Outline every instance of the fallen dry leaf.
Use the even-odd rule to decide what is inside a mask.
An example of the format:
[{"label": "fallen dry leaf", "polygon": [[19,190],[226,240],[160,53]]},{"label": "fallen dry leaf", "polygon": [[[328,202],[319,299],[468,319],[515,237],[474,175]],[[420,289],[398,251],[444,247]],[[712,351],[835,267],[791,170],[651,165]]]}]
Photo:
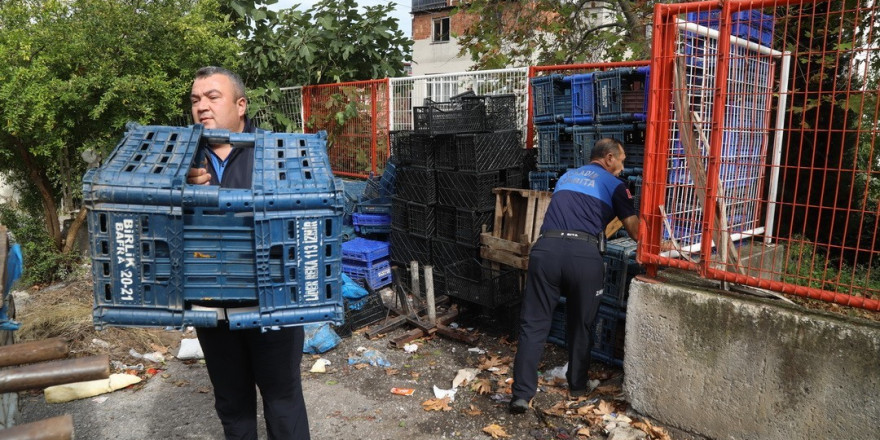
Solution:
[{"label": "fallen dry leaf", "polygon": [[414,371],[410,373],[410,376],[414,379],[419,379],[421,373],[417,372]]},{"label": "fallen dry leaf", "polygon": [[636,421],[630,425],[635,428],[640,430],[648,434],[649,439],[654,440],[672,440],[670,435],[666,432],[665,428],[653,426],[647,419],[643,421]]},{"label": "fallen dry leaf", "polygon": [[359,364],[352,365],[355,369],[360,370],[368,367],[368,364],[363,363],[359,363]]},{"label": "fallen dry leaf", "polygon": [[591,434],[589,428],[585,427],[578,429],[577,433],[578,438],[590,438]]},{"label": "fallen dry leaf", "polygon": [[211,388],[207,387],[199,387],[197,390],[197,392],[203,394],[207,394],[211,392]]},{"label": "fallen dry leaf", "polygon": [[621,390],[619,386],[611,385],[604,386],[599,386],[592,392],[600,394],[610,394],[615,395],[620,394]]},{"label": "fallen dry leaf", "polygon": [[483,432],[489,434],[493,439],[502,438],[508,438],[511,436],[506,433],[504,429],[500,426],[496,424],[491,424],[483,428]]},{"label": "fallen dry leaf", "polygon": [[471,386],[471,390],[481,395],[487,394],[492,392],[492,388],[490,380],[486,379],[479,379],[472,382]]},{"label": "fallen dry leaf", "polygon": [[599,404],[597,409],[594,411],[598,414],[602,415],[611,414],[614,412],[614,408],[612,404],[609,402],[602,400]]},{"label": "fallen dry leaf", "polygon": [[482,411],[475,407],[474,405],[470,405],[468,409],[464,410],[464,413],[468,415],[474,416],[481,415]]},{"label": "fallen dry leaf", "polygon": [[168,348],[154,343],[150,343],[149,345],[154,352],[158,352],[164,355],[168,353]]},{"label": "fallen dry leaf", "polygon": [[390,376],[395,375],[399,373],[399,370],[391,368],[386,368],[385,371],[386,375]]},{"label": "fallen dry leaf", "polygon": [[561,401],[544,411],[545,414],[556,416],[563,417],[568,413],[568,406],[565,401]]},{"label": "fallen dry leaf", "polygon": [[445,397],[441,399],[433,398],[426,401],[422,402],[423,409],[426,411],[451,411],[452,409],[449,405],[450,397]]},{"label": "fallen dry leaf", "polygon": [[505,365],[505,366],[496,367],[498,368],[496,371],[492,371],[492,374],[500,376],[504,376],[508,374],[509,374],[510,367]]},{"label": "fallen dry leaf", "polygon": [[499,379],[497,382],[497,387],[496,392],[503,394],[512,394],[512,381],[508,382],[508,380],[504,379]]},{"label": "fallen dry leaf", "polygon": [[595,405],[587,405],[585,406],[579,407],[576,412],[578,415],[583,416],[587,415],[592,413],[595,408]]},{"label": "fallen dry leaf", "polygon": [[509,364],[513,359],[509,356],[499,357],[490,355],[489,357],[480,357],[481,364],[477,367],[483,370],[487,370],[493,367],[500,367]]}]

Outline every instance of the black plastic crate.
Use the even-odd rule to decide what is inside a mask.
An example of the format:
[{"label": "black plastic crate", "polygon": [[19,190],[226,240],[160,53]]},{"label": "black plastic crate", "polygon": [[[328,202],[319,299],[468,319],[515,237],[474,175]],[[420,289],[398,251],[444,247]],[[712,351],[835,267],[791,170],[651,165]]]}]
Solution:
[{"label": "black plastic crate", "polygon": [[495,196],[492,190],[499,187],[516,188],[520,187],[522,183],[522,171],[518,168],[510,168],[503,170],[478,173],[437,171],[437,189],[438,201],[443,205],[475,210],[483,210],[494,209],[495,203]]},{"label": "black plastic crate", "polygon": [[445,135],[435,136],[419,133],[412,133],[407,143],[400,151],[400,155],[399,160],[401,165],[413,167],[432,169],[435,167],[435,158],[437,151],[438,145],[450,142],[450,136]]},{"label": "black plastic crate", "polygon": [[358,300],[344,299],[344,323],[335,329],[336,333],[341,337],[348,337],[355,331],[359,329],[383,320],[387,315],[387,310],[383,303],[380,295],[376,292],[371,292],[365,297]]},{"label": "black plastic crate", "polygon": [[390,245],[391,261],[397,264],[408,266],[411,261],[417,261],[421,264],[425,264],[431,262],[432,252],[431,240],[426,238],[417,237],[402,231],[392,230],[390,236]]},{"label": "black plastic crate", "polygon": [[603,302],[615,306],[625,307],[627,302],[629,285],[633,277],[642,270],[635,259],[637,244],[633,239],[627,237],[608,241],[604,256],[605,270]]},{"label": "black plastic crate", "polygon": [[633,204],[637,212],[640,212],[640,204],[642,189],[642,176],[628,176],[627,179],[627,183],[631,194],[633,199]]},{"label": "black plastic crate", "polygon": [[516,130],[508,130],[489,133],[467,134],[462,134],[455,136],[455,158],[458,171],[466,171],[479,172],[497,170],[518,166],[521,159],[521,145],[520,132]]},{"label": "black plastic crate", "polygon": [[436,266],[444,268],[459,261],[469,259],[479,258],[479,245],[463,245],[456,242],[452,242],[440,239],[434,238],[431,244],[432,263]]},{"label": "black plastic crate", "polygon": [[400,167],[397,171],[395,190],[395,196],[408,201],[412,201],[425,204],[431,204],[437,202],[435,171],[427,169],[408,167]]},{"label": "black plastic crate", "polygon": [[406,232],[409,226],[409,220],[408,201],[395,197],[391,201],[391,227],[395,230]]},{"label": "black plastic crate", "polygon": [[521,301],[522,297],[520,270],[505,268],[495,269],[489,264],[476,259],[466,259],[454,263],[447,267],[446,271],[447,281],[447,295],[473,303],[492,308],[514,304]]},{"label": "black plastic crate", "polygon": [[389,139],[391,147],[391,154],[399,164],[403,164],[404,157],[408,154],[409,148],[409,144],[411,137],[414,132],[410,130],[401,130],[397,131],[389,131]]},{"label": "black plastic crate", "polygon": [[591,354],[594,358],[611,365],[622,366],[624,357],[625,335],[625,326],[626,314],[624,310],[614,307],[610,307],[604,304],[600,304],[593,329],[594,336]]},{"label": "black plastic crate", "polygon": [[457,209],[456,216],[455,241],[460,244],[468,246],[480,246],[480,235],[485,224],[486,231],[491,231],[494,223],[494,209],[490,210],[475,210]]},{"label": "black plastic crate", "polygon": [[407,204],[408,216],[408,226],[407,231],[412,235],[424,238],[429,238],[435,236],[435,228],[434,213],[435,205],[427,205],[411,202]]},{"label": "black plastic crate", "polygon": [[456,224],[457,216],[457,208],[443,205],[437,205],[435,209],[435,237],[449,241],[455,241],[457,228]]},{"label": "black plastic crate", "polygon": [[434,103],[428,103],[424,106],[418,107],[413,107],[414,132],[434,135],[470,132],[479,132],[487,130],[485,100],[474,97],[458,102]]},{"label": "black plastic crate", "polygon": [[434,146],[435,150],[434,159],[435,169],[440,170],[446,170],[453,171],[457,168],[456,145],[456,135],[442,135],[440,136],[436,136],[437,141]]},{"label": "black plastic crate", "polygon": [[512,94],[505,94],[501,95],[492,95],[486,96],[487,118],[487,129],[496,131],[505,130],[514,130],[518,128],[516,99],[516,95]]}]

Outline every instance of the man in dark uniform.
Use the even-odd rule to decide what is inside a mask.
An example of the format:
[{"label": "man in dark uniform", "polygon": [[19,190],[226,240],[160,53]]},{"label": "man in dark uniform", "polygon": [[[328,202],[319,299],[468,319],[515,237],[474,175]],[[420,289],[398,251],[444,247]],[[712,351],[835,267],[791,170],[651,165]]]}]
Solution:
[{"label": "man in dark uniform", "polygon": [[536,391],[538,378],[537,369],[551,325],[553,312],[562,294],[567,297],[566,338],[569,355],[567,377],[570,395],[575,398],[588,393],[588,372],[593,339],[592,328],[603,292],[604,278],[604,266],[598,243],[608,223],[615,217],[620,218],[629,235],[637,240],[639,221],[629,193],[624,183],[616,177],[623,169],[625,154],[621,143],[613,139],[598,140],[591,152],[591,163],[565,173],[558,181],[541,228],[541,234],[530,252],[527,283],[522,306],[518,347],[514,363],[513,397],[509,406],[510,413],[521,414],[527,410]]},{"label": "man in dark uniform", "polygon": [[[214,388],[215,408],[220,419],[227,439],[257,439],[257,410],[256,387],[260,389],[269,439],[310,439],[306,408],[302,392],[300,368],[304,336],[301,326],[265,330],[258,329],[230,330],[227,317],[229,313],[256,309],[256,298],[252,303],[210,304],[218,312],[219,322],[217,328],[196,328],[197,335],[204,354],[209,376]],[[204,125],[206,129],[224,129],[234,132],[253,132],[257,130],[246,117],[247,102],[244,85],[239,77],[231,71],[216,67],[203,67],[197,72],[191,91],[192,114],[195,122]],[[225,188],[251,188],[254,159],[253,148],[234,148],[228,144],[211,146],[205,168],[192,168],[188,174],[188,184],[220,185]],[[206,309],[195,304],[194,308]]]}]

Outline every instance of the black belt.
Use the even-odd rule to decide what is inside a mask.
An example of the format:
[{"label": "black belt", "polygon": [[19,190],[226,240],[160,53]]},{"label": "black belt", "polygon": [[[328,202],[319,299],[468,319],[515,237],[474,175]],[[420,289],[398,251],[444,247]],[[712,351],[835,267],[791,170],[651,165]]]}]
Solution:
[{"label": "black belt", "polygon": [[540,237],[545,238],[555,238],[574,239],[587,241],[598,245],[599,241],[597,237],[593,235],[584,232],[576,231],[548,230],[540,234]]}]

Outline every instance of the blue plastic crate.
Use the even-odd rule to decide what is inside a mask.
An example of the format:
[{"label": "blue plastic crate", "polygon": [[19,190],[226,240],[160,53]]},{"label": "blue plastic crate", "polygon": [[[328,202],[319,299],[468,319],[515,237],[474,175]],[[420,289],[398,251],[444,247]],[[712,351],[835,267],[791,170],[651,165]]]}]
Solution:
[{"label": "blue plastic crate", "polygon": [[571,135],[574,146],[580,156],[580,165],[591,163],[590,156],[593,148],[596,142],[602,137],[597,129],[597,126],[589,125],[584,126],[578,126],[566,127],[565,132]]},{"label": "blue plastic crate", "polygon": [[533,171],[529,173],[529,189],[541,191],[551,191],[554,189],[556,180],[558,180],[558,173],[550,171]]},{"label": "blue plastic crate", "polygon": [[642,176],[628,176],[627,181],[630,192],[633,199],[633,204],[638,213],[640,211],[640,204],[642,192]]},{"label": "blue plastic crate", "polygon": [[571,117],[572,91],[570,82],[565,80],[564,76],[560,74],[552,74],[547,76],[535,77],[530,79],[533,101],[533,123],[538,124],[561,122],[565,117]]},{"label": "blue plastic crate", "polygon": [[380,260],[389,256],[389,243],[382,241],[365,239],[361,237],[342,243],[342,258],[345,260],[355,261],[365,263],[368,265],[375,261]]},{"label": "blue plastic crate", "polygon": [[592,124],[595,120],[595,100],[594,77],[594,73],[576,74],[566,78],[571,82],[572,96],[572,113],[571,118],[563,119],[566,124]]},{"label": "blue plastic crate", "polygon": [[562,124],[549,124],[547,125],[536,125],[536,130],[538,154],[536,167],[540,170],[548,170],[552,171],[569,168],[576,168],[583,165],[583,159],[582,155],[573,141],[573,136],[569,133],[565,133],[566,126]]},{"label": "blue plastic crate", "polygon": [[[745,10],[743,11],[735,12],[731,14],[731,35],[752,41],[768,47],[772,46],[774,23],[774,15],[763,14],[760,10]],[[692,12],[687,14],[687,20],[716,30],[720,29],[720,22],[722,10],[716,9],[709,11],[704,11]]]},{"label": "blue plastic crate", "polygon": [[355,212],[369,214],[385,214],[390,215],[392,211],[392,197],[388,196],[389,197],[381,197],[360,201],[355,207]]},{"label": "blue plastic crate", "polygon": [[[93,314],[96,327],[113,326],[216,326],[217,312],[192,310],[190,304],[243,303],[258,305],[257,311],[229,315],[232,329],[293,325],[342,319],[340,239],[344,202],[341,180],[333,179],[326,153],[326,134],[233,133],[223,130],[203,130],[202,126],[176,127],[130,125],[124,137],[102,167],[90,170],[83,179],[84,204],[88,207],[95,301]],[[229,142],[241,147],[254,146],[254,173],[252,189],[231,189],[183,183],[202,140]]]},{"label": "blue plastic crate", "polygon": [[377,214],[355,213],[352,216],[352,221],[354,226],[391,226],[391,216],[387,214]]},{"label": "blue plastic crate", "polygon": [[608,241],[604,256],[605,268],[604,291],[601,301],[616,306],[625,306],[628,299],[628,290],[631,279],[640,272],[640,266],[635,262],[635,257],[637,245],[635,241],[628,237]]},{"label": "blue plastic crate", "polygon": [[594,73],[595,101],[595,111],[594,120],[600,122],[645,121],[647,116],[649,83],[649,67],[617,69]]},{"label": "blue plastic crate", "polygon": [[390,284],[392,280],[391,266],[389,260],[382,260],[368,265],[359,261],[347,260],[343,260],[342,265],[342,271],[355,280],[363,280],[371,289],[375,290]]}]

